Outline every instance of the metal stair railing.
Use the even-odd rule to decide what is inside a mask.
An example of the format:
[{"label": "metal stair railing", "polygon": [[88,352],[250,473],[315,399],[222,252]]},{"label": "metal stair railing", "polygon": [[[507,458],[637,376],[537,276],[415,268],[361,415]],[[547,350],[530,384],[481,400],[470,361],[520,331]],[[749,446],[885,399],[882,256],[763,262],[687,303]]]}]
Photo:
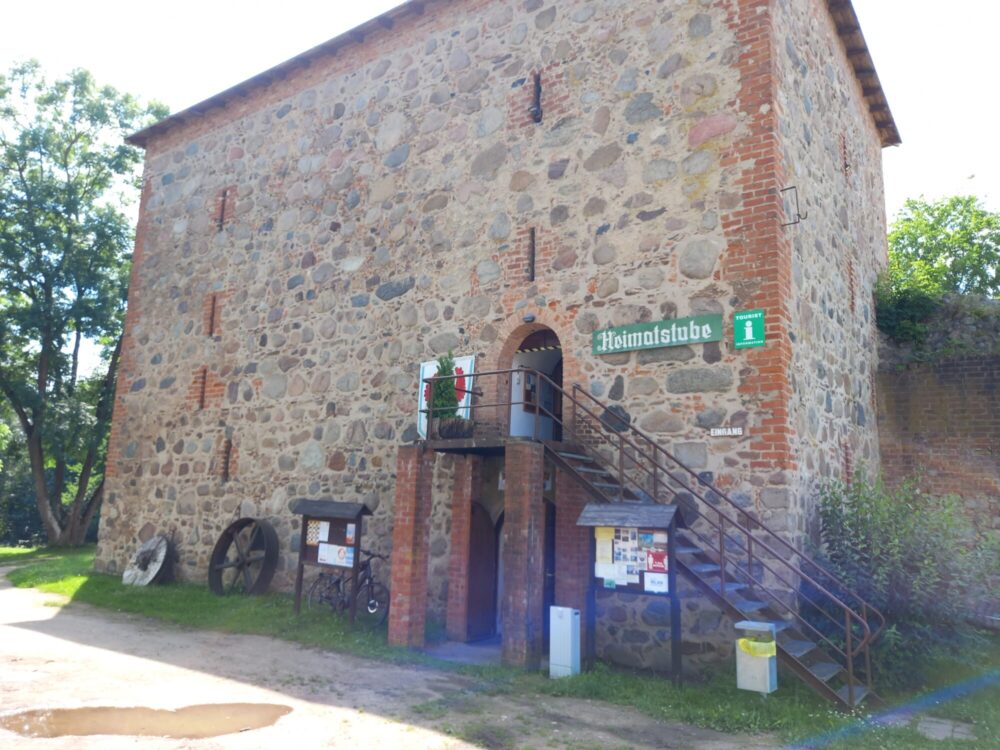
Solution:
[{"label": "metal stair railing", "polygon": [[[426,381],[466,378],[468,392],[473,393],[470,416],[494,408],[497,425],[504,426],[512,405],[531,405],[534,413],[533,439],[540,440],[542,418],[549,418],[562,429],[562,441],[580,446],[599,462],[607,462],[612,468],[600,467],[617,481],[617,496],[607,492],[564,461],[564,468],[605,502],[625,501],[626,492],[638,499],[648,497],[658,502],[677,499],[692,533],[705,547],[705,552],[717,556],[720,582],[718,595],[733,607],[738,605],[727,597],[727,573],[747,579],[752,591],[758,589],[773,602],[774,609],[793,619],[805,632],[812,633],[843,661],[839,665],[847,672],[847,701],[853,706],[857,659],[864,658],[863,675],[868,688],[872,690],[871,645],[885,627],[885,617],[833,573],[751,515],[750,511],[684,464],[660,444],[575,383],[569,392],[542,372],[524,368],[431,378]],[[560,415],[546,408],[539,397],[534,402],[511,398],[509,380],[515,374],[536,378],[539,385],[546,383],[563,401]],[[773,591],[773,583],[756,577],[755,566],[769,573],[803,604],[811,606],[833,625],[833,636],[820,631],[800,611]],[[484,391],[474,385],[496,377],[495,403],[481,403]],[[821,602],[805,594],[798,584],[807,581]],[[716,538],[709,539],[695,527],[700,520]],[[722,510],[722,505],[734,509],[736,518]],[[566,419],[566,406],[570,405],[570,419]]]},{"label": "metal stair railing", "polygon": [[[629,462],[652,483],[652,497],[659,499],[662,488],[675,497],[681,492],[667,483],[672,481],[691,497],[700,501],[719,521],[714,520],[700,508],[683,505],[684,509],[712,528],[718,536],[717,545],[692,527],[691,532],[717,556],[720,567],[720,596],[726,597],[726,564],[731,563],[753,582],[806,630],[815,634],[843,659],[843,668],[848,672],[848,697],[853,705],[856,659],[863,656],[865,681],[871,691],[870,646],[884,628],[885,617],[838,577],[759,521],[725,493],[702,478],[642,431],[619,417],[606,417],[608,406],[575,384],[571,400],[575,423],[582,414],[591,420],[590,435],[617,450],[618,476],[624,478],[623,465]],[[794,578],[809,582],[825,601],[818,602],[798,590],[798,595],[831,622],[841,634],[840,645],[821,632],[798,611],[776,596],[769,585],[753,576],[754,546],[767,553]],[[792,591],[799,589],[764,562],[758,549],[755,560]],[[734,542],[739,552],[746,552],[747,562],[745,571],[732,557],[730,548]],[[588,401],[595,407],[604,410],[600,418],[581,404],[582,399]],[[733,508],[742,524],[718,508],[721,503]],[[841,611],[844,622],[836,622],[828,611],[829,607]],[[736,539],[726,529],[727,524],[746,539],[745,545]],[[613,437],[608,435],[608,421],[615,420]],[[575,424],[575,433],[578,437],[583,430]],[[817,576],[828,580],[827,586],[817,580]],[[804,569],[806,565],[812,570],[812,575]],[[676,469],[664,464],[668,460]],[[837,589],[836,593],[829,588],[830,584]],[[788,560],[778,549],[789,555]],[[804,565],[794,563],[798,558]]]}]

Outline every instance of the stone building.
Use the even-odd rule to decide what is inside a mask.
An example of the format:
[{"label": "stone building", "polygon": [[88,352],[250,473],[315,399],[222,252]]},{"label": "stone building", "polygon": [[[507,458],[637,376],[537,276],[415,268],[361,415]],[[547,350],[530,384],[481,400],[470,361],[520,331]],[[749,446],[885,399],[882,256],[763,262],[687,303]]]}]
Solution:
[{"label": "stone building", "polygon": [[[147,156],[121,372],[118,384],[97,565],[118,571],[139,540],[159,531],[176,533],[183,578],[203,580],[211,546],[228,521],[243,515],[269,518],[282,539],[278,583],[287,586],[296,562],[299,529],[289,503],[303,496],[366,502],[368,545],[393,555],[391,637],[397,643],[422,644],[426,616],[443,621],[455,639],[502,631],[508,660],[531,663],[541,651],[543,602],[583,605],[587,541],[574,526],[577,508],[595,494],[554,460],[552,446],[532,438],[534,416],[544,412],[541,438],[567,438],[588,403],[611,436],[636,428],[763,524],[794,542],[810,531],[812,494],[817,480],[879,463],[873,408],[877,353],[871,289],[887,253],[880,150],[899,139],[849,0],[415,0],[131,137]],[[451,447],[424,441],[418,427],[419,367],[448,352],[471,358],[477,373],[526,367],[552,379],[514,374],[474,377],[477,404],[531,387],[540,403],[482,409],[474,417],[497,438]],[[717,320],[722,333],[653,347],[646,333],[606,354],[596,350],[594,331],[692,318]],[[663,631],[649,610],[617,612],[604,651],[625,662],[652,663]],[[734,315],[763,310],[767,342],[737,349]],[[720,620],[693,600],[685,610],[685,628],[709,641]]]}]

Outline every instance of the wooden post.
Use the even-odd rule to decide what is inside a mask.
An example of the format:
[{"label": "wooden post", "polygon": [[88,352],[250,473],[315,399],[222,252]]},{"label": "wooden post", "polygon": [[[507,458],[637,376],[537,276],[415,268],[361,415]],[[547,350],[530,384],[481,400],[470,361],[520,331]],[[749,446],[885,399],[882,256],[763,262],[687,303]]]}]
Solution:
[{"label": "wooden post", "polygon": [[360,547],[361,531],[360,516],[354,521],[355,529],[353,548],[354,552],[352,574],[352,583],[350,593],[350,622],[352,626],[355,624],[357,604],[359,589],[360,561]]},{"label": "wooden post", "polygon": [[585,655],[585,668],[588,672],[593,669],[596,662],[596,588],[595,577],[596,555],[596,531],[590,527],[588,579],[589,584],[587,588],[587,621]]},{"label": "wooden post", "polygon": [[668,584],[670,599],[671,640],[671,665],[673,682],[676,687],[680,687],[682,683],[682,640],[680,599],[677,587],[676,536],[677,523],[675,518],[668,530]]},{"label": "wooden post", "polygon": [[306,547],[308,520],[308,516],[303,516],[302,521],[299,556],[297,568],[295,588],[295,605],[294,610],[296,615],[299,615],[301,611],[301,602],[305,564],[303,558]]}]

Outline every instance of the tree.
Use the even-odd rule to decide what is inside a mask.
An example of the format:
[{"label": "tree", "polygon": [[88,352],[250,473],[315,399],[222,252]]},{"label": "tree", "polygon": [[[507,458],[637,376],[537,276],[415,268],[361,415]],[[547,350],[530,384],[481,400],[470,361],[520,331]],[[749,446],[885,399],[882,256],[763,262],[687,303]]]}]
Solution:
[{"label": "tree", "polygon": [[1000,297],[1000,214],[988,211],[975,196],[955,196],[937,202],[909,199],[904,205],[903,211],[889,232],[890,260],[890,274],[898,286],[923,289],[930,293],[958,293]]},{"label": "tree", "polygon": [[0,432],[6,435],[6,439],[0,439],[0,461],[3,465],[0,471],[0,545],[15,545],[23,541],[33,541],[45,537],[35,503],[31,473],[23,436],[18,427],[16,418],[5,402],[0,398]]},{"label": "tree", "polygon": [[974,196],[956,196],[933,203],[911,199],[907,201],[901,214],[891,227],[889,235],[889,264],[876,286],[876,315],[879,328],[897,342],[923,344],[927,331],[926,322],[948,294],[969,294],[1000,297],[1000,214],[988,212]]},{"label": "tree", "polygon": [[[7,76],[0,76],[0,394],[13,412],[24,438],[37,509],[50,545],[79,545],[99,507],[103,488],[103,456],[109,424],[119,355],[132,237],[131,223],[122,210],[137,187],[141,153],[123,140],[150,115],[164,115],[162,106],[141,107],[136,100],[109,87],[98,87],[89,73],[79,70],[50,84],[35,61],[13,67]],[[81,346],[94,341],[104,346],[106,370],[86,378],[81,368]]]}]

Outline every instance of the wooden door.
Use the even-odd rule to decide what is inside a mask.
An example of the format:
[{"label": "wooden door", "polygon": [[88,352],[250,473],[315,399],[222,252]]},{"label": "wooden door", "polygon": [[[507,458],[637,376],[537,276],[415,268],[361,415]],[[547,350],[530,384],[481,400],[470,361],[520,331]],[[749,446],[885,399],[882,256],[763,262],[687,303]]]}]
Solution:
[{"label": "wooden door", "polygon": [[470,542],[468,605],[468,637],[470,641],[491,637],[495,632],[496,618],[497,552],[497,540],[494,525],[487,511],[478,503],[472,503]]},{"label": "wooden door", "polygon": [[556,567],[555,563],[556,521],[556,508],[554,504],[544,500],[545,518],[544,576],[543,593],[543,635],[544,649],[547,654],[549,647],[549,637],[550,619],[549,608],[554,605],[555,597],[555,583]]}]

